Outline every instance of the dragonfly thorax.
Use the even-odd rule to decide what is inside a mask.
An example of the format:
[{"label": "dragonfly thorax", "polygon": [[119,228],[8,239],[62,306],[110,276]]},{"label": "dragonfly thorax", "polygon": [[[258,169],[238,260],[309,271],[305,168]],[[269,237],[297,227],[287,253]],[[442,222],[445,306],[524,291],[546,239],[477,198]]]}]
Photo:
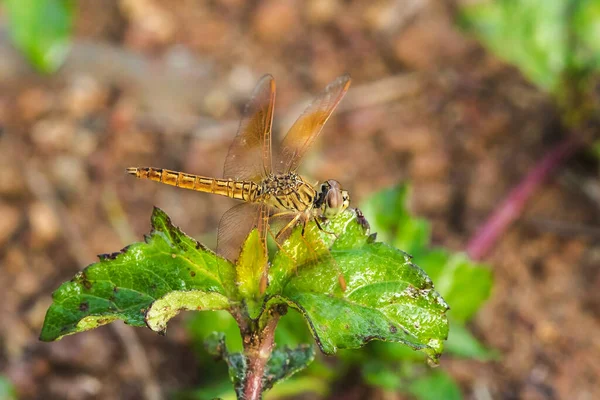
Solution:
[{"label": "dragonfly thorax", "polygon": [[262,201],[280,210],[285,210],[303,212],[313,207],[317,193],[311,184],[307,182],[300,176],[294,173],[286,174],[271,174],[265,178],[262,182],[259,195],[256,201]]}]

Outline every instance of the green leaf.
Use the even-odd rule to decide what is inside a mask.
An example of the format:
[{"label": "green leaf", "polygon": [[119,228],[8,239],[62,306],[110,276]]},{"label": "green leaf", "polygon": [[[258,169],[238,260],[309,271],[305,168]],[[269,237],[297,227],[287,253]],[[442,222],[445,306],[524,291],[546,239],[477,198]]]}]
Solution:
[{"label": "green leaf", "polygon": [[48,73],[55,71],[63,62],[68,52],[70,44],[70,37],[73,24],[75,4],[75,0],[4,0],[3,4],[8,18],[10,35],[16,47],[25,54],[31,63],[41,72]]},{"label": "green leaf", "polygon": [[454,380],[442,370],[436,370],[419,378],[412,380],[409,384],[406,391],[414,396],[419,400],[438,400],[442,399],[447,400],[459,400],[463,399],[460,389]]},{"label": "green leaf", "polygon": [[147,326],[159,331],[164,331],[167,320],[182,310],[213,310],[229,308],[229,299],[236,297],[234,278],[235,272],[232,264],[201,245],[172,224],[169,218],[162,210],[155,208],[152,217],[153,230],[143,243],[136,243],[125,248],[121,252],[100,256],[100,261],[87,267],[70,281],[63,284],[53,294],[53,302],[47,313],[40,338],[45,341],[57,340],[64,336],[94,328],[118,319],[135,326]]},{"label": "green leaf", "polygon": [[254,319],[258,317],[262,309],[262,304],[258,302],[262,299],[259,287],[261,278],[265,265],[268,261],[267,256],[258,232],[255,228],[249,235],[243,245],[240,255],[236,264],[236,282],[241,299],[245,300],[248,308],[249,316]]},{"label": "green leaf", "polygon": [[[411,262],[408,254],[384,244],[374,242],[363,217],[352,211],[347,211],[326,223],[323,233],[312,223],[308,224],[303,238],[299,226],[283,245],[283,250],[277,253],[270,269],[270,285],[266,292],[272,299],[285,302],[302,313],[307,320],[312,333],[320,348],[325,354],[333,354],[339,349],[360,347],[372,340],[401,342],[417,350],[423,350],[435,363],[441,352],[449,329],[445,313],[448,307],[442,297],[434,290],[432,281],[421,269]],[[343,292],[339,278],[341,273],[348,287]]]},{"label": "green leaf", "polygon": [[498,358],[497,351],[489,350],[474,337],[465,326],[463,323],[450,320],[450,328],[448,339],[446,343],[446,351],[460,357],[476,359],[482,361],[494,360]]},{"label": "green leaf", "polygon": [[313,346],[305,344],[292,348],[286,346],[282,347],[276,347],[273,351],[269,360],[267,366],[263,380],[263,387],[265,391],[273,387],[273,385],[290,377],[297,372],[305,368],[314,360],[315,352]]},{"label": "green leaf", "polygon": [[[277,383],[283,381],[304,368],[314,360],[314,350],[312,346],[305,345],[301,345],[293,349],[286,346],[280,348],[276,347],[273,351],[265,368],[263,379],[263,391],[269,390]],[[247,377],[247,371],[246,361],[242,353],[230,353],[226,347],[224,334],[219,332],[214,332],[205,342],[207,351],[215,356],[224,360],[228,364],[230,378],[234,385],[235,390],[239,398],[243,398],[243,389],[245,380]]]}]

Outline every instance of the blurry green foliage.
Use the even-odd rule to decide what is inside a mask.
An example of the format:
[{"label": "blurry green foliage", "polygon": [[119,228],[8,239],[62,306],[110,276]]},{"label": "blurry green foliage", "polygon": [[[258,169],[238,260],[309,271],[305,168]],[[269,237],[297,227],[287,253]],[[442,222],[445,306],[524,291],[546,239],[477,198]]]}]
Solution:
[{"label": "blurry green foliage", "polygon": [[23,52],[33,66],[41,72],[48,73],[53,72],[62,65],[68,52],[75,10],[75,0],[3,0],[2,4],[8,19],[10,37],[17,48]]},{"label": "blurry green foliage", "polygon": [[515,65],[535,84],[551,92],[559,93],[571,77],[579,77],[600,68],[600,0],[495,0],[464,5],[460,13],[460,21],[464,27],[472,31],[487,47],[501,58]]},{"label": "blurry green foliage", "polygon": [[0,375],[0,400],[16,400],[17,398],[16,393],[13,386],[10,381],[6,378]]},{"label": "blurry green foliage", "polygon": [[458,400],[462,399],[462,395],[458,386],[452,378],[442,370],[431,371],[429,374],[418,377],[411,381],[408,385],[407,391],[420,400],[438,400],[442,399],[447,400]]}]

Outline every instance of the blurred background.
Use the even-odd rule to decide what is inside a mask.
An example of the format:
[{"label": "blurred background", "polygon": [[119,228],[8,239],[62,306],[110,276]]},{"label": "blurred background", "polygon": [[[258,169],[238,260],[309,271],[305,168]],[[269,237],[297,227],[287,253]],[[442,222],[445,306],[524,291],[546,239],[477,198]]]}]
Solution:
[{"label": "blurred background", "polygon": [[[235,328],[226,315],[189,313],[170,321],[168,337],[116,323],[50,343],[37,341],[52,291],[102,254],[114,252],[147,234],[153,205],[161,207],[184,232],[214,247],[217,222],[232,203],[226,199],[132,179],[123,172],[130,166],[153,166],[218,177],[244,105],[261,74],[273,73],[278,83],[275,123],[280,139],[311,97],[337,76],[347,72],[354,78],[350,90],[303,164],[303,173],[317,180],[336,178],[351,192],[353,207],[364,205],[368,220],[383,214],[399,218],[393,244],[415,255],[415,262],[427,270],[451,307],[451,340],[438,368],[430,369],[419,354],[394,345],[375,343],[362,350],[317,359],[309,369],[274,388],[266,398],[399,399],[600,399],[600,203],[598,121],[600,106],[600,2],[596,0],[499,0],[495,1],[377,0],[211,0],[2,0],[0,12],[0,399],[199,399],[234,396],[223,365],[214,363],[202,350],[202,338],[214,328],[226,330],[235,342]],[[309,340],[302,321],[292,312],[278,329],[278,343]],[[384,209],[376,207],[382,197],[394,200]]]}]

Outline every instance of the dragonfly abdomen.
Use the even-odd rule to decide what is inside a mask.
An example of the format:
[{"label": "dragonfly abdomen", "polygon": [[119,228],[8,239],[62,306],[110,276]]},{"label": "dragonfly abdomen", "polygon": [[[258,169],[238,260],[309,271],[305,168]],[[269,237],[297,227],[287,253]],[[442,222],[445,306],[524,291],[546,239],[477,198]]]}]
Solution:
[{"label": "dragonfly abdomen", "polygon": [[256,183],[249,181],[236,181],[229,179],[218,179],[191,174],[165,169],[149,167],[135,168],[127,168],[128,173],[142,179],[147,179],[169,185],[202,192],[216,194],[232,198],[250,202],[254,201],[257,195],[258,187]]}]

